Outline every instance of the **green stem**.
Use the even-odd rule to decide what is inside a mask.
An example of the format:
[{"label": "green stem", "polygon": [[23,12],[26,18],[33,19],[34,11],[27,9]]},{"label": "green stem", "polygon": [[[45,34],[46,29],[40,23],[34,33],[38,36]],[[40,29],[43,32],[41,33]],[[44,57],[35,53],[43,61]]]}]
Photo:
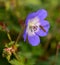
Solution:
[{"label": "green stem", "polygon": [[14,55],[17,60],[20,61],[20,60],[16,53],[14,51],[13,53]]},{"label": "green stem", "polygon": [[7,34],[8,38],[11,42],[12,41],[11,37],[8,31]]},{"label": "green stem", "polygon": [[15,44],[18,43],[19,40],[21,35],[21,31],[18,35],[17,39],[16,40]]},{"label": "green stem", "polygon": [[21,30],[23,32],[24,31],[24,27],[22,27],[20,32],[19,33],[15,42],[16,45],[20,39],[21,35],[22,35]]}]

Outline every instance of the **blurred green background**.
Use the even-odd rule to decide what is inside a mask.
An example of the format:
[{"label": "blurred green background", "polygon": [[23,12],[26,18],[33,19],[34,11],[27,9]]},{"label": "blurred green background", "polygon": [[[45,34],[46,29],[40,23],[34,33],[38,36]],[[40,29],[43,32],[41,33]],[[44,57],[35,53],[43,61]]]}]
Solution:
[{"label": "blurred green background", "polygon": [[[0,22],[4,23],[4,25],[5,23],[8,29],[9,29],[12,40],[12,41],[16,41],[17,35],[18,37],[19,31],[21,34],[20,39],[18,43],[19,45],[19,49],[17,53],[17,57],[18,55],[20,59],[20,63],[14,56],[13,54],[10,61],[9,61],[5,58],[2,56],[2,53],[5,46],[5,43],[9,44],[10,41],[9,40],[7,36],[6,32],[1,29],[1,23],[0,24],[0,65],[5,65],[3,64],[8,65],[60,65],[60,55],[59,48],[57,51],[57,44],[59,47],[60,41],[60,0],[0,0]],[[28,41],[24,42],[23,40],[22,33],[23,35],[22,28],[24,26],[25,20],[28,14],[31,12],[38,11],[36,10],[42,9],[42,8],[47,10],[48,13],[48,17],[45,19],[49,21],[50,25],[50,29],[48,35],[45,37],[41,38],[41,42],[40,45],[39,45],[35,47],[31,46]],[[57,56],[57,60],[56,58]]]}]

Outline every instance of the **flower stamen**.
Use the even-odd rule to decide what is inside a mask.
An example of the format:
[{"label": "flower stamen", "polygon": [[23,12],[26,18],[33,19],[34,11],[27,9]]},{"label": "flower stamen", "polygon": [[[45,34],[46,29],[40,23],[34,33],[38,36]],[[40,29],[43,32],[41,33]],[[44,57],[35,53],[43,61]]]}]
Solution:
[{"label": "flower stamen", "polygon": [[36,31],[38,26],[33,26],[33,30]]},{"label": "flower stamen", "polygon": [[31,32],[36,31],[38,26],[29,26],[29,27],[31,31]]}]

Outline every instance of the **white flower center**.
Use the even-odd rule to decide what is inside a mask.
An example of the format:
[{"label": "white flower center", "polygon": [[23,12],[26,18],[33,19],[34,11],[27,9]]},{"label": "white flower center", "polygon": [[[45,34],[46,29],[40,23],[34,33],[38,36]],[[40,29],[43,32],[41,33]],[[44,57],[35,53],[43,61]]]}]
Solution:
[{"label": "white flower center", "polygon": [[33,36],[31,35],[35,35],[35,32],[38,32],[39,30],[40,23],[38,18],[36,17],[34,18],[29,20],[28,25],[26,31],[27,34],[28,32],[28,35]]}]

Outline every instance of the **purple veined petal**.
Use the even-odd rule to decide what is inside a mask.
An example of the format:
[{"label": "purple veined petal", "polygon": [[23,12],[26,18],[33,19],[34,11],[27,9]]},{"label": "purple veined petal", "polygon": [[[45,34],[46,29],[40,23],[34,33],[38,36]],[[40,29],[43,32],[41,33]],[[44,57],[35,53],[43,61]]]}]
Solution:
[{"label": "purple veined petal", "polygon": [[46,20],[40,20],[41,25],[44,27],[50,28],[50,23]]},{"label": "purple veined petal", "polygon": [[48,14],[46,10],[44,9],[40,9],[42,10],[38,10],[36,13],[39,19],[43,19],[42,20],[46,18]]},{"label": "purple veined petal", "polygon": [[[47,35],[50,27],[50,25],[48,21],[42,21],[42,24],[41,24],[46,32],[45,32],[40,28],[41,29],[37,32],[35,33],[38,35],[42,37]],[[45,23],[45,24],[44,25],[44,23]]]},{"label": "purple veined petal", "polygon": [[33,46],[35,46],[39,45],[40,41],[39,36],[35,35],[31,36],[28,36],[29,43]]},{"label": "purple veined petal", "polygon": [[36,33],[36,34],[42,37],[45,36],[47,36],[48,32],[43,32],[45,31],[41,30]]},{"label": "purple veined petal", "polygon": [[40,19],[45,19],[47,16],[47,11],[43,9],[40,9],[42,10],[37,10],[39,11],[35,12],[28,14],[27,18],[26,19],[26,23],[25,24],[27,25],[30,19],[35,18],[33,17],[38,17]]},{"label": "purple veined petal", "polygon": [[26,41],[27,35],[26,30],[25,28],[23,36],[24,40],[25,41]]},{"label": "purple veined petal", "polygon": [[36,15],[36,13],[34,12],[29,14],[27,15],[29,16],[27,16],[25,24],[27,25],[30,19],[34,18]]}]

